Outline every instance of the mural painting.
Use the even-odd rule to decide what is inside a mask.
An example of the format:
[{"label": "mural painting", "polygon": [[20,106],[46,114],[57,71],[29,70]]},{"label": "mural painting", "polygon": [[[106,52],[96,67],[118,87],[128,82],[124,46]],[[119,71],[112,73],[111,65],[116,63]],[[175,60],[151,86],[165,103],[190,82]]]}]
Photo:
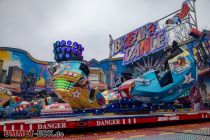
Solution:
[{"label": "mural painting", "polygon": [[52,89],[50,82],[50,75],[48,71],[48,68],[50,64],[50,62],[39,61],[35,59],[29,54],[26,52],[22,50],[10,48],[0,48],[0,77],[0,85],[1,87],[5,87],[11,89],[14,94],[18,94],[23,97],[27,99],[31,99],[34,95],[35,97],[35,92],[42,91],[49,91],[50,93],[51,87]]}]

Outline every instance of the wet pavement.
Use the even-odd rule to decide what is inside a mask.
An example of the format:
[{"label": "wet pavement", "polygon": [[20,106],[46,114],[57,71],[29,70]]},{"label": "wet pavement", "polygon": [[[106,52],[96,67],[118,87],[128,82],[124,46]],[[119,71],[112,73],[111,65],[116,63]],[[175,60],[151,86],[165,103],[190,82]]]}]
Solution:
[{"label": "wet pavement", "polygon": [[66,137],[73,139],[85,139],[85,140],[89,139],[112,140],[119,140],[123,139],[134,140],[180,140],[210,140],[210,122],[204,122],[206,123],[189,124],[170,126],[165,126],[149,128],[141,128],[126,130],[118,130],[106,132],[96,132],[91,134],[75,135],[66,135]]},{"label": "wet pavement", "polygon": [[[138,140],[189,140],[210,140],[210,122],[198,122],[200,123],[187,124],[183,124],[166,126],[144,127],[139,127],[141,128],[135,127],[136,128],[129,127],[128,129],[124,128],[119,130],[116,127],[116,131],[112,128],[104,130],[97,130],[97,128],[92,130],[90,129],[87,131],[79,129],[76,131],[67,134],[65,131],[64,137],[50,137],[52,138],[47,137],[43,138],[39,137],[30,138],[30,139],[45,140],[54,139],[65,140],[69,139],[74,140]],[[27,138],[20,138],[25,140],[29,138]],[[17,139],[13,138],[13,140]]]}]

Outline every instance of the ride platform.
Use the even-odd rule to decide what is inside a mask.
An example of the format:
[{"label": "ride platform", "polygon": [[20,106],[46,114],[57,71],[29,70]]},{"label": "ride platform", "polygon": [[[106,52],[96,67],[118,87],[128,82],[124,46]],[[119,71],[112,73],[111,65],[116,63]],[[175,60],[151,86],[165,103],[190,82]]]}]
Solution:
[{"label": "ride platform", "polygon": [[208,111],[193,112],[179,113],[162,113],[134,115],[110,115],[108,114],[104,115],[82,116],[71,117],[59,118],[35,118],[31,119],[13,120],[9,120],[1,121],[0,124],[0,133],[7,131],[26,131],[47,130],[52,130],[71,129],[86,128],[97,127],[126,125],[147,124],[154,124],[162,122],[176,122],[183,121],[202,120],[206,120],[210,119],[210,110]]}]

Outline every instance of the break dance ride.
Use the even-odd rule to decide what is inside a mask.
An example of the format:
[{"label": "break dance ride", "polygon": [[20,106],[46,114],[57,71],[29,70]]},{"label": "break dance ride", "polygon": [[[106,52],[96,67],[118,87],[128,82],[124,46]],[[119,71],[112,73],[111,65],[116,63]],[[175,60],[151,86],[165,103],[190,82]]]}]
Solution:
[{"label": "break dance ride", "polygon": [[[182,9],[175,13],[176,15],[166,21],[166,27],[161,29],[158,24],[158,21],[149,23],[115,40],[110,37],[110,70],[112,66],[112,57],[120,53],[124,54],[122,64],[126,67],[133,67],[137,61],[140,67],[138,69],[141,74],[137,76],[133,76],[133,71],[130,71],[132,76],[126,75],[121,77],[121,82],[114,87],[101,92],[96,88],[92,88],[89,78],[90,71],[86,63],[83,59],[83,54],[84,48],[81,44],[67,40],[57,41],[53,44],[54,50],[53,50],[56,62],[52,64],[48,70],[52,76],[53,90],[56,95],[66,103],[51,105],[52,109],[48,106],[40,112],[36,113],[42,116],[38,118],[15,120],[5,120],[0,122],[0,132],[26,131],[43,130],[53,130],[70,129],[119,125],[128,125],[176,121],[199,120],[210,120],[210,112],[207,110],[203,111],[185,112],[159,112],[159,109],[175,109],[179,107],[182,109],[186,107],[185,104],[189,104],[187,98],[191,96],[191,92],[192,88],[196,83],[198,79],[198,75],[197,60],[195,60],[193,54],[180,41],[175,39],[170,40],[168,34],[173,30],[172,26],[175,28],[185,25],[184,21],[191,9],[188,4],[192,0],[187,0],[182,5]],[[158,65],[154,64],[155,67],[150,67],[146,70],[142,65],[146,57],[157,59]],[[197,39],[191,39],[195,42],[203,39],[197,30],[190,28],[189,32],[185,32],[185,35],[191,35]],[[10,100],[10,96],[5,94],[2,98]],[[12,112],[16,107],[8,109]],[[158,54],[162,59],[156,58]],[[156,113],[150,113],[150,111],[156,111]],[[195,46],[191,44],[193,49]],[[48,111],[46,108],[50,108]]]},{"label": "break dance ride", "polygon": [[170,55],[166,57],[164,64],[163,64],[165,68],[161,68],[161,70],[151,70],[143,74],[141,78],[137,78],[128,80],[122,83],[120,86],[113,90],[107,90],[103,92],[100,92],[95,89],[91,89],[88,80],[89,72],[89,68],[82,60],[82,52],[84,49],[81,45],[75,42],[72,44],[63,40],[62,42],[58,41],[54,43],[54,47],[55,59],[58,63],[53,66],[50,70],[52,74],[52,78],[54,85],[54,92],[74,109],[75,113],[81,111],[85,113],[87,112],[98,113],[110,112],[117,113],[129,111],[136,111],[145,110],[145,103],[147,103],[147,109],[150,109],[149,104],[153,104],[155,103],[159,104],[163,102],[172,102],[182,97],[189,96],[191,87],[197,80],[197,67],[193,58],[185,49],[179,47],[175,41],[173,44],[172,50],[170,50]]},{"label": "break dance ride", "polygon": [[[137,77],[127,79],[121,82],[116,88],[102,92],[100,92],[96,89],[91,89],[88,81],[89,69],[83,60],[82,52],[84,51],[82,45],[75,42],[62,40],[54,43],[54,51],[56,63],[50,70],[54,86],[54,91],[58,96],[60,98],[67,103],[73,108],[75,113],[80,112],[103,113],[107,112],[118,113],[134,112],[142,110],[146,110],[150,111],[153,105],[157,108],[159,108],[160,104],[164,104],[173,106],[174,102],[185,97],[190,96],[190,89],[196,82],[198,78],[198,74],[196,62],[191,54],[175,40],[170,41],[168,35],[172,25],[175,26],[182,26],[187,29],[184,22],[191,9],[190,4],[191,1],[185,1],[182,5],[182,9],[171,18],[166,21],[166,27],[160,28],[158,22],[152,22],[145,25],[115,40],[111,38],[110,45],[110,57],[120,53],[124,53],[123,65],[127,65],[132,64],[144,58],[164,52],[161,54],[163,58],[159,67],[150,68],[141,75]],[[187,31],[185,33],[186,36]]]},{"label": "break dance ride", "polygon": [[[159,67],[150,68],[141,75],[137,77],[133,77],[122,81],[116,88],[102,92],[100,92],[96,89],[91,89],[89,84],[88,77],[90,72],[88,67],[83,60],[82,52],[84,51],[82,45],[75,42],[62,40],[54,43],[54,51],[56,63],[51,69],[52,78],[54,85],[54,91],[58,96],[60,98],[67,103],[74,109],[75,113],[80,111],[84,112],[99,113],[109,112],[116,113],[124,113],[132,111],[149,110],[154,107],[151,106],[155,105],[157,109],[162,104],[169,104],[173,105],[174,102],[185,97],[190,96],[190,89],[196,82],[198,78],[198,72],[196,63],[192,55],[181,46],[176,39],[171,41],[168,35],[170,30],[179,26],[187,30],[185,23],[186,18],[190,13],[190,6],[192,1],[188,0],[183,2],[181,10],[177,12],[174,16],[165,22],[166,27],[160,28],[158,22],[152,22],[145,25],[115,40],[113,40],[111,36],[110,47],[110,57],[120,53],[124,53],[123,65],[127,65],[132,64],[138,61],[140,62],[144,57],[151,57],[162,52],[163,59],[158,63],[160,63]],[[186,37],[192,29],[190,25],[188,31],[183,32]]]}]

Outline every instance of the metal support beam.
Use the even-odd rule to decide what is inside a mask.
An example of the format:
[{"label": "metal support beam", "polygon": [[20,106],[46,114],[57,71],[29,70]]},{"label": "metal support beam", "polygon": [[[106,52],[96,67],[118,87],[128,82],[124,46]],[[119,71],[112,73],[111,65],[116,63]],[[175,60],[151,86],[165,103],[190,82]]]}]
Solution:
[{"label": "metal support beam", "polygon": [[194,11],[195,21],[196,29],[198,29],[197,20],[196,9],[195,4],[195,0],[193,1]]},{"label": "metal support beam", "polygon": [[112,65],[112,49],[113,39],[111,35],[109,35],[110,40],[109,45],[109,50],[110,48],[109,54],[109,58],[110,70],[109,79],[110,77],[109,81],[110,79],[109,86],[112,87],[113,81],[112,82],[113,78]]},{"label": "metal support beam", "polygon": [[168,15],[161,18],[156,21],[157,22],[158,22],[173,15],[179,12],[180,11],[182,10],[180,9],[178,10],[177,10]]}]

